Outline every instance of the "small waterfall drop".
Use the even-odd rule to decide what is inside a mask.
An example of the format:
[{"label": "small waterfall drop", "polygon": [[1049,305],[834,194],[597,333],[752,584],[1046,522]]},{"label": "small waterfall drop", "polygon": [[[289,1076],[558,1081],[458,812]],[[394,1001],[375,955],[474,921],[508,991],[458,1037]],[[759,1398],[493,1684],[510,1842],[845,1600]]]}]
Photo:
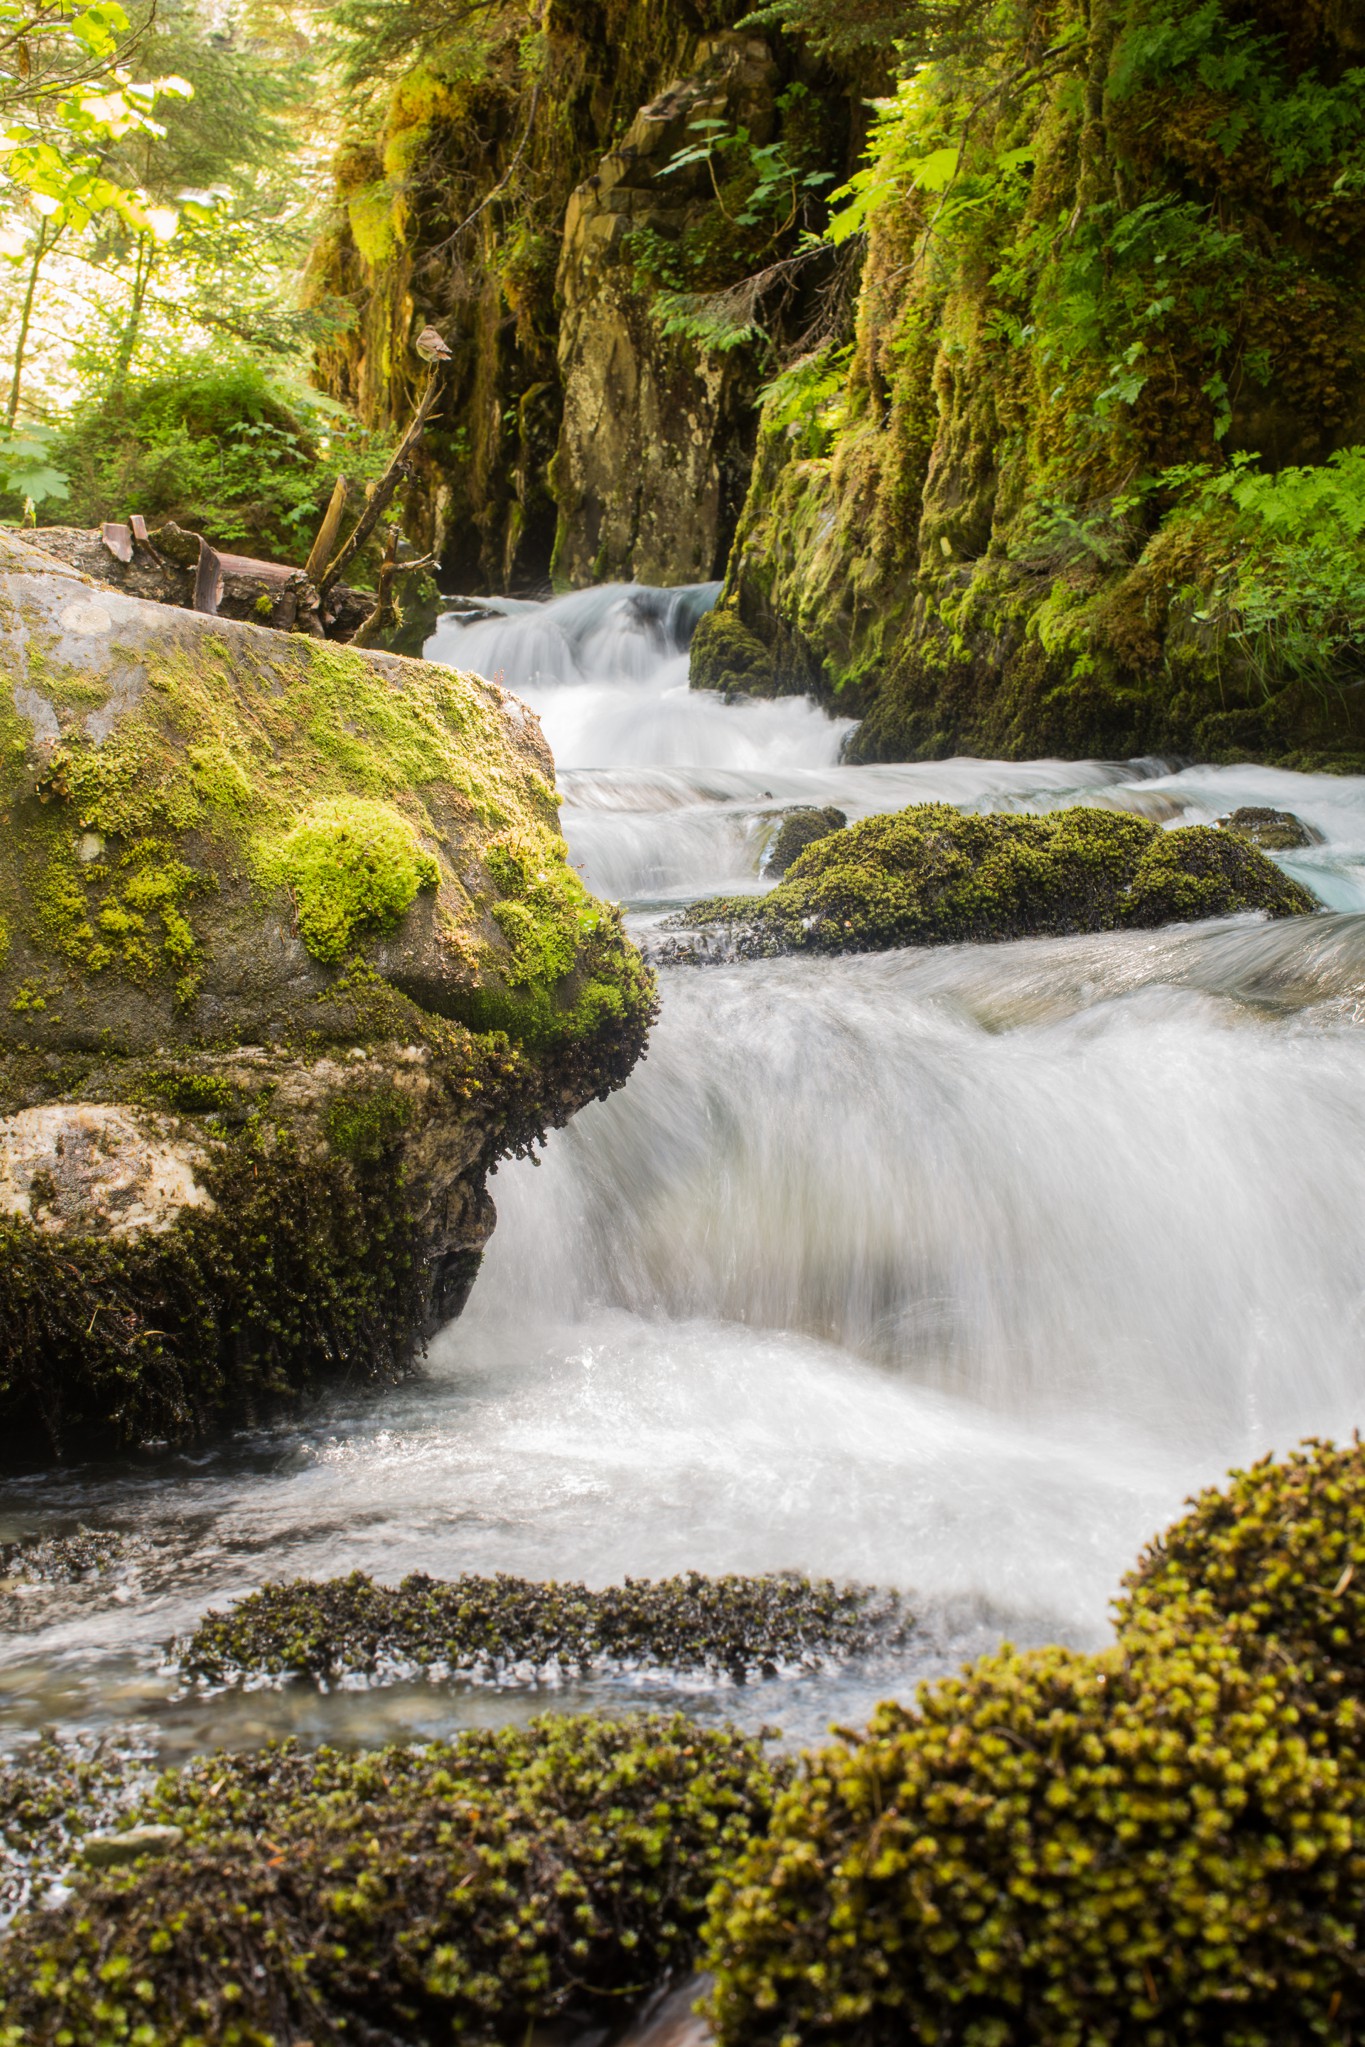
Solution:
[{"label": "small waterfall drop", "polygon": [[687,641],[715,586],[666,593],[614,585],[539,604],[504,599],[441,621],[428,654],[496,677],[535,706],[558,758],[563,830],[587,881],[644,931],[689,898],[765,887],[764,854],[790,805],[836,805],[850,819],[933,799],[981,810],[1039,810],[1079,802],[1133,810],[1163,824],[1210,821],[1244,803],[1292,809],[1316,836],[1281,861],[1329,906],[1323,915],[1271,925],[1248,918],[1154,932],[663,972],[661,1014],[647,1058],[625,1088],[493,1178],[499,1223],[466,1313],[435,1341],[426,1376],[379,1399],[335,1397],[315,1418],[145,1473],[49,1475],[12,1490],[24,1526],[119,1525],[137,1558],[120,1602],[78,1592],[1,1650],[10,1723],[99,1722],[138,1703],[156,1719],[163,1751],[290,1730],[364,1740],[532,1708],[417,1689],[169,1703],[159,1645],[203,1611],[276,1576],[478,1570],[603,1582],[686,1569],[801,1569],[901,1586],[922,1625],[895,1667],[689,1703],[810,1735],[998,1638],[1098,1640],[1121,1573],[1191,1489],[1263,1450],[1365,1420],[1365,779],[1144,762],[939,762],[856,768],[839,760],[850,722],[802,698],[735,704],[687,687]]}]

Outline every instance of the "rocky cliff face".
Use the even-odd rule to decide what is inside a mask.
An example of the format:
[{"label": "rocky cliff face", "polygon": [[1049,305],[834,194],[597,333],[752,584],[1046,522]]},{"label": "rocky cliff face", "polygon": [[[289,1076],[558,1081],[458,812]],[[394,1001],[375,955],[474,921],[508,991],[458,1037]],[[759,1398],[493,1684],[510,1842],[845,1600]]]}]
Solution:
[{"label": "rocky cliff face", "polygon": [[730,689],[821,688],[868,712],[854,745],[860,758],[1167,752],[1355,765],[1365,745],[1362,529],[1365,525],[1364,35],[1358,11],[1333,1],[1219,0],[1192,13],[1167,0],[1061,4],[967,8],[886,110],[846,226],[867,240],[855,330],[785,375],[767,405],[753,477],[720,604],[695,641],[693,683]]},{"label": "rocky cliff face", "polygon": [[626,1077],[652,1014],[652,984],[612,912],[585,893],[558,838],[552,761],[533,714],[495,685],[440,669],[129,599],[0,535],[0,1405],[9,1456],[132,1440],[192,1437],[218,1422],[247,1420],[334,1377],[392,1373],[463,1300],[493,1219],[484,1184],[490,1165]]},{"label": "rocky cliff face", "polygon": [[[615,577],[678,583],[721,574],[747,486],[757,423],[755,399],[770,363],[736,321],[715,346],[670,322],[664,303],[714,295],[781,261],[793,251],[817,189],[801,179],[848,168],[861,124],[861,79],[840,78],[793,40],[739,30],[740,0],[550,0],[543,6],[508,4],[481,13],[468,30],[418,41],[368,115],[367,132],[338,158],[338,218],[313,260],[316,289],[352,301],[356,323],[322,363],[333,389],[374,423],[404,417],[419,368],[410,341],[427,318],[435,319],[455,352],[445,416],[429,437],[412,536],[442,554],[449,586],[503,590]],[[777,274],[769,308],[775,326],[798,328],[810,313],[803,290]],[[675,159],[704,133],[745,138],[742,147],[679,167]],[[754,210],[764,149],[793,171],[790,191],[779,180]]]}]

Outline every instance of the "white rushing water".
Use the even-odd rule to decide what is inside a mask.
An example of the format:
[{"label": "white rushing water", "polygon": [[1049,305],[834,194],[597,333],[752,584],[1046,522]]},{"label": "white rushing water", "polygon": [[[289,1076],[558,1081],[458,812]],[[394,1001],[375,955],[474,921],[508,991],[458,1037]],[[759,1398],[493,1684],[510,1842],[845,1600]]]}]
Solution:
[{"label": "white rushing water", "polygon": [[870,768],[839,764],[847,724],[798,699],[732,705],[687,689],[683,641],[711,593],[613,589],[440,626],[429,653],[497,676],[537,708],[561,766],[564,832],[587,880],[646,924],[700,892],[762,887],[762,860],[786,805],[834,802],[852,818],[930,798],[982,809],[1041,809],[1077,801],[1133,809],[1164,823],[1207,821],[1244,802],[1291,808],[1319,841],[1283,860],[1330,909],[1274,926],[1249,918],[1161,932],[664,972],[662,1012],[647,1059],[623,1090],[494,1180],[500,1223],[467,1312],[434,1345],[428,1377],[374,1401],[352,1402],[209,1456],[136,1472],[49,1477],[12,1490],[11,1528],[119,1526],[134,1538],[122,1580],[104,1593],[38,1600],[29,1639],[0,1650],[11,1721],[151,1713],[169,1747],[289,1725],[353,1733],[513,1711],[508,1701],[398,1687],[385,1694],[170,1703],[156,1648],[203,1609],[277,1575],[498,1569],[603,1582],[682,1569],[799,1569],[902,1586],[925,1627],[895,1667],[693,1702],[779,1720],[802,1735],[1001,1635],[1097,1640],[1124,1567],[1191,1488],[1265,1449],[1361,1420],[1365,1225],[1365,780],[1162,764],[953,762]]}]

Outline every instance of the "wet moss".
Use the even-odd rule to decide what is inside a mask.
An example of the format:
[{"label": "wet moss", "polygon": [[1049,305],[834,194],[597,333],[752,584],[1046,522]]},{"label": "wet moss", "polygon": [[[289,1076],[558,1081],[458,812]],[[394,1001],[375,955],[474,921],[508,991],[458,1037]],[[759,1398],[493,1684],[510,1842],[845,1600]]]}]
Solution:
[{"label": "wet moss", "polygon": [[283,837],[258,855],[261,872],[275,875],[293,896],[299,933],[313,958],[334,965],[345,958],[360,938],[395,927],[422,889],[436,889],[441,878],[437,859],[422,849],[412,822],[388,804],[350,798],[324,801],[300,817]]},{"label": "wet moss", "polygon": [[1247,1470],[1233,1472],[1229,1486],[1200,1493],[1187,1513],[1150,1546],[1127,1579],[1115,1613],[1121,1634],[1141,1636],[1155,1629],[1213,1627],[1233,1637],[1245,1658],[1275,1668],[1294,1689],[1296,1710],[1333,1730],[1333,1741],[1365,1745],[1365,1449],[1358,1436],[1344,1446],[1310,1439],[1282,1461],[1267,1457]]},{"label": "wet moss", "polygon": [[798,951],[849,952],[901,946],[1137,928],[1256,910],[1275,916],[1304,914],[1317,907],[1312,897],[1241,836],[1199,826],[1166,831],[1138,817],[1078,807],[1037,816],[966,814],[932,803],[864,821],[819,840],[798,856],[782,882],[765,898],[709,899],[692,906],[678,922],[689,927],[719,925],[733,933],[734,951],[757,954]]},{"label": "wet moss", "polygon": [[136,1818],[182,1829],[182,1840],[156,1860],[75,1881],[74,1895],[55,1912],[31,1915],[0,1952],[0,2041],[11,2047],[102,2047],[121,2039],[153,2046],[263,2047],[266,2041],[523,2040],[530,2025],[557,2020],[608,2021],[691,1956],[715,1873],[767,1819],[781,1773],[754,1739],[672,1717],[542,1720],[525,1729],[467,1733],[448,1743],[388,1748],[362,1757],[278,1747],[250,1757],[210,1756],[169,1778]]},{"label": "wet moss", "polygon": [[976,1664],[965,1677],[921,1689],[916,1710],[880,1707],[865,1741],[840,1743],[808,1759],[765,1836],[716,1890],[708,1933],[721,2047],[824,2041],[868,2046],[910,2040],[1162,2047],[1198,2042],[1277,2047],[1292,2039],[1351,2039],[1365,2012],[1353,1936],[1364,1869],[1365,1785],[1305,1738],[1286,1690],[1271,1671],[1246,1667],[1226,1637],[1198,1633],[1141,1653],[1005,1652]]},{"label": "wet moss", "polygon": [[325,1679],[401,1666],[497,1676],[523,1665],[539,1672],[644,1664],[675,1670],[716,1669],[742,1677],[770,1673],[780,1664],[809,1664],[860,1653],[903,1636],[909,1624],[896,1596],[790,1576],[760,1578],[687,1576],[659,1582],[633,1581],[604,1590],[502,1576],[441,1582],[419,1574],[388,1588],[357,1572],[348,1578],[267,1586],[225,1613],[207,1614],[183,1650],[180,1665],[187,1676],[216,1682],[254,1674],[297,1675]]},{"label": "wet moss", "polygon": [[733,694],[770,695],[776,693],[778,682],[771,649],[731,611],[714,608],[699,620],[690,646],[690,686]]}]

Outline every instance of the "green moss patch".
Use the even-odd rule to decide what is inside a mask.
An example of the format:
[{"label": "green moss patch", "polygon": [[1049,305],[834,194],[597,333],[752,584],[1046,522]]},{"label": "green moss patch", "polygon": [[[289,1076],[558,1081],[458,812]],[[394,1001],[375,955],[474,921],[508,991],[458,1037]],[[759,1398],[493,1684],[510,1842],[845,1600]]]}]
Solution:
[{"label": "green moss patch", "polygon": [[1273,916],[1304,914],[1318,907],[1312,897],[1241,836],[1202,826],[1167,831],[1136,817],[1079,807],[1038,816],[963,814],[943,804],[929,804],[870,819],[819,840],[796,858],[783,881],[765,898],[709,899],[692,906],[679,921],[685,926],[730,926],[736,952],[760,954],[797,951],[850,952],[902,946],[1138,928],[1257,910]]},{"label": "green moss patch", "polygon": [[209,1613],[190,1639],[180,1659],[186,1675],[217,1682],[252,1674],[292,1674],[326,1679],[396,1667],[440,1668],[453,1674],[506,1675],[519,1665],[539,1672],[646,1664],[676,1670],[712,1668],[743,1677],[861,1652],[903,1636],[909,1622],[895,1596],[795,1577],[686,1577],[593,1590],[579,1584],[538,1583],[506,1576],[438,1581],[419,1574],[387,1588],[358,1573],[342,1580],[270,1585],[224,1613]]},{"label": "green moss patch", "polygon": [[266,2042],[521,2041],[538,2021],[612,2022],[670,1971],[690,1963],[709,1888],[719,1870],[767,1819],[780,1773],[753,1739],[679,1718],[545,1719],[526,1729],[468,1733],[449,1743],[387,1748],[362,1757],[278,1747],[250,1757],[211,1756],[168,1779],[138,1817],[183,1829],[183,1841],[158,1859],[76,1882],[75,1895],[55,1913],[32,1915],[0,1953],[0,2041],[12,2047],[104,2047],[121,2040],[147,2047],[266,2047]]},{"label": "green moss patch", "polygon": [[260,872],[287,885],[294,898],[299,932],[313,957],[333,965],[344,958],[359,936],[390,930],[411,906],[420,889],[436,889],[441,873],[436,858],[422,849],[411,821],[391,806],[371,800],[331,799],[314,806],[281,838],[262,847],[258,855]]}]

